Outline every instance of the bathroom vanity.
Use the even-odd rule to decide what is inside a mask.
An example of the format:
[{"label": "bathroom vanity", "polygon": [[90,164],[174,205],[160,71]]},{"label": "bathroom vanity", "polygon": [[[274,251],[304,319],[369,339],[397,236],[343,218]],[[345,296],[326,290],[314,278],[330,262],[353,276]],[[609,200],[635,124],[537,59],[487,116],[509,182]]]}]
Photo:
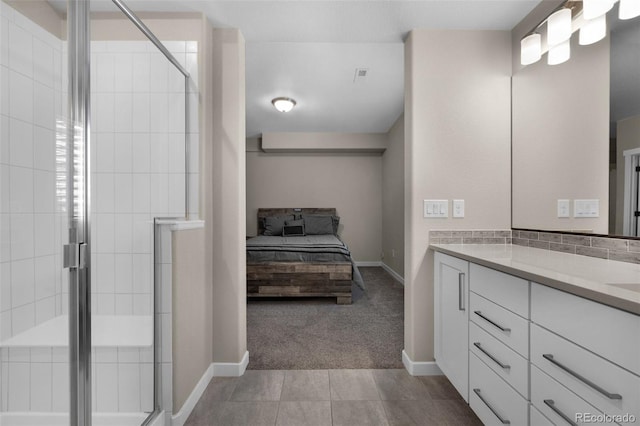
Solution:
[{"label": "bathroom vanity", "polygon": [[435,350],[436,363],[485,424],[537,425],[594,423],[607,424],[640,421],[640,265],[606,260],[515,245],[443,245],[430,246],[434,250]]}]

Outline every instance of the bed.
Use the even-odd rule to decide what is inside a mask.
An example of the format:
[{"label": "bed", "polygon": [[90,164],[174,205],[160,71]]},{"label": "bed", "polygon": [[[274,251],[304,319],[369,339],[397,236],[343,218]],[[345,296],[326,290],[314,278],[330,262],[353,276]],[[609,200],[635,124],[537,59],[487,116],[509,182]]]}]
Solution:
[{"label": "bed", "polygon": [[[352,304],[352,283],[363,287],[362,279],[346,244],[337,236],[338,220],[335,208],[271,208],[258,210],[258,236],[247,239],[247,297],[335,297],[338,304]],[[301,228],[306,224],[308,228]]]}]

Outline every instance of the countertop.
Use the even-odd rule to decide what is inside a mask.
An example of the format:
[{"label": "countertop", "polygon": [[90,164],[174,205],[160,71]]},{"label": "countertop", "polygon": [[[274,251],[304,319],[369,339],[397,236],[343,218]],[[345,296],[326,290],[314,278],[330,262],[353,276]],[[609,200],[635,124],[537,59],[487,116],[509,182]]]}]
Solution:
[{"label": "countertop", "polygon": [[478,245],[432,244],[430,249],[457,257],[481,265],[564,291],[629,312],[640,315],[640,265],[622,262],[515,245]]}]

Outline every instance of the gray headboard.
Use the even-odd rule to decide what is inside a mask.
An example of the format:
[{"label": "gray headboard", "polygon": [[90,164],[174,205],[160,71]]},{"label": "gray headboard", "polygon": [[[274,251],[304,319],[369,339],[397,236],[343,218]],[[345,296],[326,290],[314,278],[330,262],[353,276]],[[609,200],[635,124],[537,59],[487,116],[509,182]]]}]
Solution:
[{"label": "gray headboard", "polygon": [[263,218],[271,216],[294,215],[305,214],[309,215],[313,214],[322,215],[329,215],[336,216],[336,208],[259,208],[257,215],[258,226],[257,227],[259,236],[264,232],[263,223]]}]

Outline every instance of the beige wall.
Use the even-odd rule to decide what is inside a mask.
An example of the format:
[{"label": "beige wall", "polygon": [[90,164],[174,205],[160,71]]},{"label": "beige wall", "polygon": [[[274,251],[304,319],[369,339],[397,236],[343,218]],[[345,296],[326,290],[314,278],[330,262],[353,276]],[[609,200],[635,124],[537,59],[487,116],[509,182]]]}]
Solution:
[{"label": "beige wall", "polygon": [[[513,227],[555,230],[586,230],[606,234],[608,230],[609,132],[609,38],[589,46],[578,46],[577,34],[572,37],[571,59],[563,64],[552,66],[547,65],[545,56],[537,63],[524,67],[514,66],[512,124],[513,130]],[[600,199],[600,218],[557,218],[557,199]],[[519,60],[520,50],[519,38],[534,25],[535,19],[528,18],[528,23],[523,23],[514,31],[513,56]],[[544,1],[540,7],[549,7]]]},{"label": "beige wall", "polygon": [[203,189],[204,199],[206,280],[213,286],[213,297],[211,301],[213,313],[213,363],[240,363],[246,351],[246,263],[245,240],[246,226],[245,137],[245,44],[242,34],[236,29],[213,29],[207,26],[202,49],[211,55],[205,58],[205,73],[201,111],[205,126],[201,129],[203,144],[201,153],[204,173]]},{"label": "beige wall", "polygon": [[63,39],[66,33],[66,21],[64,21],[62,16],[59,15],[47,1],[41,0],[18,1],[14,0],[3,0],[13,8],[58,38]]},{"label": "beige wall", "polygon": [[[353,258],[357,261],[379,261],[381,252],[382,200],[382,158],[380,154],[330,153],[264,153],[256,149],[254,140],[250,144],[255,145],[246,153],[247,167],[247,198],[246,225],[247,235],[257,235],[257,209],[273,207],[335,207],[341,219],[339,233],[352,252]],[[302,137],[308,134],[298,134]]]},{"label": "beige wall", "polygon": [[401,115],[390,130],[387,136],[387,148],[382,157],[382,240],[383,262],[399,275],[404,277],[404,115]]},{"label": "beige wall", "polygon": [[[427,249],[429,243],[428,232],[432,229],[508,229],[510,225],[510,94],[511,54],[510,32],[497,31],[445,31],[413,30],[405,43],[405,337],[405,352],[414,361],[433,361],[433,255]],[[423,199],[465,199],[466,218],[462,219],[423,219]]]},{"label": "beige wall", "polygon": [[172,264],[173,284],[172,305],[173,321],[173,412],[177,413],[211,364],[212,356],[212,289],[205,279],[204,269],[205,259],[205,246],[204,229],[193,229],[172,232]]},{"label": "beige wall", "polygon": [[624,201],[625,163],[623,151],[636,148],[640,148],[640,116],[634,116],[617,122],[617,147],[616,174],[615,179],[616,183],[616,209],[615,234],[623,235]]},{"label": "beige wall", "polygon": [[338,133],[316,132],[312,133],[296,132],[290,132],[286,133],[278,132],[265,132],[262,137],[262,149],[266,152],[329,152],[374,152],[381,153],[386,149],[387,141],[387,135],[380,133]]}]

